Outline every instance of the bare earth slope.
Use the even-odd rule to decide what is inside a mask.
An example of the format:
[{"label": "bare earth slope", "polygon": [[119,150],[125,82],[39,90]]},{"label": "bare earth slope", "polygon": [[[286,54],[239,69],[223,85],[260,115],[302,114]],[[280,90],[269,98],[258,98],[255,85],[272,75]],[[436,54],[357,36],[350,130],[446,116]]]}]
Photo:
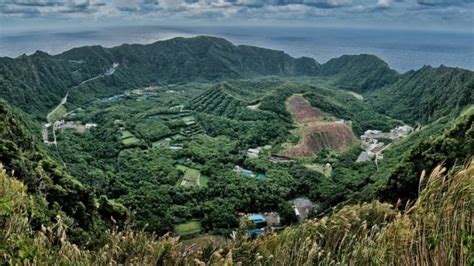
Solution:
[{"label": "bare earth slope", "polygon": [[301,94],[294,94],[286,101],[286,107],[293,117],[298,126],[297,133],[300,137],[299,143],[290,147],[283,151],[283,155],[290,157],[304,157],[311,156],[323,149],[329,149],[339,151],[344,150],[355,142],[354,134],[353,134],[350,121],[337,121],[317,108],[313,107]]}]

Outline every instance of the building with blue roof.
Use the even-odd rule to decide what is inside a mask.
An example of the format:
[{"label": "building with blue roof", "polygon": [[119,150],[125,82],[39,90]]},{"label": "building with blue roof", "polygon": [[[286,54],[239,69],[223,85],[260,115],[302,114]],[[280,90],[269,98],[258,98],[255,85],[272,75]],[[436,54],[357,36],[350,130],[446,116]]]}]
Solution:
[{"label": "building with blue roof", "polygon": [[248,216],[249,220],[256,224],[265,223],[266,221],[264,216],[260,214],[249,214]]},{"label": "building with blue roof", "polygon": [[246,231],[247,236],[250,237],[257,237],[262,235],[263,231],[262,229],[250,229]]},{"label": "building with blue roof", "polygon": [[243,169],[241,172],[241,174],[247,177],[248,177],[252,176],[253,172],[250,170]]}]

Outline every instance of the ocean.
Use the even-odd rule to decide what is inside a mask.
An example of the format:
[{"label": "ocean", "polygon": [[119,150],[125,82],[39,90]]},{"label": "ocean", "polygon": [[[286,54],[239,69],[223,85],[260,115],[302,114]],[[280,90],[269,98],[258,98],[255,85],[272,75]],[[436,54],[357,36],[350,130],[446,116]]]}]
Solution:
[{"label": "ocean", "polygon": [[70,30],[29,31],[19,32],[0,32],[0,56],[16,57],[22,54],[30,54],[37,50],[41,50],[53,54],[57,54],[72,48],[87,45],[99,45],[110,47],[126,43],[140,43],[144,44],[179,36],[186,37],[201,35],[209,35],[223,37],[236,44],[245,44],[280,50],[296,57],[305,56],[312,57],[322,64],[330,59],[346,54],[359,54],[364,53],[377,55],[387,62],[390,66],[401,73],[427,65],[438,66],[442,64],[454,67],[459,67],[474,70],[474,32],[455,32],[355,29],[308,27],[293,27],[217,26],[118,26],[116,27],[86,28]]}]

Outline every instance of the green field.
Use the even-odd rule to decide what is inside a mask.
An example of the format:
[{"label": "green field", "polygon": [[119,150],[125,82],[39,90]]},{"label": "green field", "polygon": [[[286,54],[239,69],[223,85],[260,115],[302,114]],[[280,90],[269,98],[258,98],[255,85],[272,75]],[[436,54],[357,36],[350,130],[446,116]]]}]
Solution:
[{"label": "green field", "polygon": [[122,138],[121,136],[122,142],[123,144],[128,145],[136,144],[140,142],[141,141],[137,138],[130,132],[126,130],[125,130],[123,131],[122,132]]},{"label": "green field", "polygon": [[184,235],[195,234],[200,233],[202,229],[201,223],[198,221],[193,221],[189,222],[177,225],[174,228],[176,233],[180,235]]},{"label": "green field", "polygon": [[180,179],[178,183],[178,184],[186,186],[194,186],[198,185],[199,179],[201,175],[200,171],[196,169],[191,168],[186,166],[181,165],[177,165],[176,168],[184,173],[184,175],[183,179]]},{"label": "green field", "polygon": [[[199,170],[182,165],[177,165],[176,168],[181,171],[184,172],[184,177],[178,181],[179,186],[180,185],[189,186],[207,186],[208,181],[208,177],[201,174]],[[183,180],[187,180],[185,181],[183,183]]]},{"label": "green field", "polygon": [[208,183],[209,179],[207,176],[203,175],[201,175],[199,179],[199,186],[206,187]]},{"label": "green field", "polygon": [[316,171],[320,173],[325,175],[326,177],[330,177],[332,173],[332,172],[331,168],[328,168],[320,164],[314,163],[312,164],[304,164],[305,167],[311,170]]}]

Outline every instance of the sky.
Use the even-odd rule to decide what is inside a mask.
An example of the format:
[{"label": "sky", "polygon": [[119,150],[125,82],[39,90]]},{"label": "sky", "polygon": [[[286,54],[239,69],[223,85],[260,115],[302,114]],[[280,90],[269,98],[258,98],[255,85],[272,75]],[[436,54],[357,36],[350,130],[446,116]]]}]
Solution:
[{"label": "sky", "polygon": [[474,0],[0,0],[0,32],[7,33],[30,30],[78,28],[114,25],[246,25],[273,25],[320,27],[398,29],[474,32]]}]

